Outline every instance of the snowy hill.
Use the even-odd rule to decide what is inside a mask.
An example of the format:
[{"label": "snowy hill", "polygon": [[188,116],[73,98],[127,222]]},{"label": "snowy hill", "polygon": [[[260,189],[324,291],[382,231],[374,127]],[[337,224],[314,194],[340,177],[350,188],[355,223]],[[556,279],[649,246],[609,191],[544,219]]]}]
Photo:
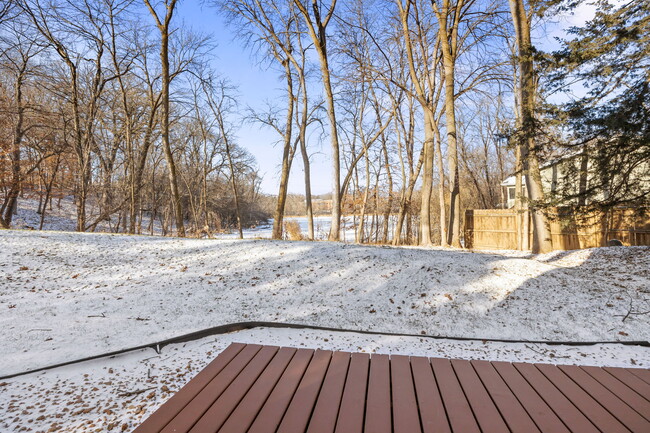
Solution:
[{"label": "snowy hill", "polygon": [[51,232],[1,231],[0,300],[0,325],[4,331],[1,342],[6,355],[0,362],[0,374],[78,358],[80,347],[86,356],[151,342],[221,324],[243,321],[278,321],[354,329],[463,337],[577,341],[650,339],[650,315],[631,314],[623,321],[624,314],[650,310],[650,256],[648,248],[611,248],[577,251],[529,258],[512,255],[429,249],[372,247],[334,243],[204,240]]}]

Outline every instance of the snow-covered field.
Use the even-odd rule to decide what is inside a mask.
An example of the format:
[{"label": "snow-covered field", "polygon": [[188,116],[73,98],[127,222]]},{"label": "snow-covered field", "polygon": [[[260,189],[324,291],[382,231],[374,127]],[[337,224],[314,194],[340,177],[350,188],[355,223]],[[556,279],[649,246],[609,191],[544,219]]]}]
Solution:
[{"label": "snow-covered field", "polygon": [[555,346],[526,343],[486,343],[480,339],[592,341],[650,340],[650,309],[650,247],[606,248],[530,256],[520,252],[482,253],[445,249],[375,247],[323,242],[285,242],[262,240],[198,240],[99,234],[22,231],[0,231],[0,376],[152,342],[226,323],[245,321],[289,322],[351,329],[476,338],[473,342],[316,331],[258,328],[165,347],[160,354],[145,350],[0,381],[0,431],[17,431],[26,426],[34,431],[122,431],[132,429],[232,341],[475,359],[514,360],[620,366],[650,367],[650,348],[618,345]]}]

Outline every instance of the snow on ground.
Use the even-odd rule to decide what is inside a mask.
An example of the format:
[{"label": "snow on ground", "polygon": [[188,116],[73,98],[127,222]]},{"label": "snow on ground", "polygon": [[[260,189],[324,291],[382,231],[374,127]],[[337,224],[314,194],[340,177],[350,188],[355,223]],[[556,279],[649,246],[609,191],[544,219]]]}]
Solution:
[{"label": "snow on ground", "polygon": [[210,337],[184,344],[177,344],[164,347],[159,354],[150,349],[64,367],[0,382],[0,431],[19,431],[24,427],[39,431],[91,432],[119,431],[131,431],[143,421],[185,383],[202,369],[232,342],[261,343],[271,345],[365,352],[492,360],[542,362],[550,359],[558,363],[607,364],[627,366],[636,358],[636,351],[630,348],[602,345],[579,347],[456,341],[409,337],[372,336],[359,334],[306,330],[257,328],[255,329]]},{"label": "snow on ground", "polygon": [[475,252],[445,249],[376,247],[324,242],[290,242],[259,240],[199,240],[101,234],[23,231],[0,231],[0,344],[0,376],[157,341],[222,324],[244,321],[274,321],[363,330],[478,338],[476,342],[275,329],[259,329],[212,337],[182,345],[167,346],[159,356],[152,349],[8,379],[0,383],[0,431],[19,431],[24,427],[39,431],[98,431],[131,429],[232,341],[473,359],[509,360],[650,367],[650,349],[637,346],[603,345],[581,347],[481,342],[482,338],[528,340],[581,341],[650,340],[650,313],[650,283],[650,247],[604,248],[533,256],[519,252]]},{"label": "snow on ground", "polygon": [[0,361],[0,375],[7,374],[157,341],[222,324],[244,321],[276,321],[364,330],[463,337],[540,340],[650,340],[650,315],[632,314],[623,322],[624,314],[650,311],[650,248],[606,248],[554,254],[532,258],[455,250],[378,247],[322,242],[200,240],[99,234],[21,231],[2,231],[0,261],[0,327],[5,331],[0,339],[5,355]]}]

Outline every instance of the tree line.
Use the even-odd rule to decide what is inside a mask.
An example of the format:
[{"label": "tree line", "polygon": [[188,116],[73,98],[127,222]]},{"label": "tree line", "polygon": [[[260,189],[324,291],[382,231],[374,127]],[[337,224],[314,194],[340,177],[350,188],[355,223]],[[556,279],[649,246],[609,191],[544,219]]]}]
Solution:
[{"label": "tree line", "polygon": [[[543,24],[559,11],[568,11],[583,2],[506,0],[356,0],[327,2],[299,0],[211,0],[205,6],[225,17],[230,29],[270,73],[281,76],[285,95],[266,108],[238,106],[237,89],[215,71],[212,39],[177,23],[178,0],[13,0],[1,9],[2,127],[2,226],[9,227],[19,194],[29,187],[40,191],[42,212],[56,194],[74,195],[78,231],[92,230],[102,221],[118,215],[117,229],[138,234],[160,219],[166,232],[181,236],[214,231],[226,226],[241,228],[262,219],[266,209],[273,214],[273,238],[282,238],[294,157],[299,153],[304,175],[304,212],[310,224],[305,238],[314,239],[310,162],[317,144],[327,142],[332,163],[331,220],[330,240],[340,240],[342,214],[355,214],[356,241],[460,246],[463,209],[500,207],[506,202],[499,183],[513,172],[516,176],[516,210],[533,214],[533,251],[550,251],[551,247],[545,208],[577,194],[571,189],[544,193],[539,169],[548,158],[574,153],[590,158],[577,175],[590,178],[590,192],[607,190],[589,203],[602,207],[647,202],[650,192],[643,175],[650,158],[648,139],[648,5],[638,1],[615,6],[599,0],[595,17],[551,54],[534,46],[534,35],[544,34]],[[278,193],[272,200],[261,195],[254,158],[235,142],[240,120],[245,118],[244,128],[257,124],[275,132],[281,159]],[[586,97],[566,97],[553,106],[548,96],[574,91],[577,82],[590,84]],[[623,170],[623,176],[606,174]]]}]

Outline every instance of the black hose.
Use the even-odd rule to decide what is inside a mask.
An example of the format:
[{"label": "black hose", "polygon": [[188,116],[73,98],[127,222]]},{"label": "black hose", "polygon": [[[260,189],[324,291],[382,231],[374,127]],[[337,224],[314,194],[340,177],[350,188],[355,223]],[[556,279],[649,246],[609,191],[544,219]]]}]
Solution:
[{"label": "black hose", "polygon": [[443,339],[461,341],[474,341],[508,343],[523,343],[553,345],[584,346],[603,344],[618,344],[630,346],[650,347],[650,342],[646,341],[557,341],[535,340],[518,340],[483,338],[435,336],[429,335],[344,329],[300,324],[255,321],[251,322],[241,322],[217,326],[152,343],[123,349],[79,359],[64,362],[4,376],[0,376],[0,381],[24,375],[106,357],[111,357],[129,352],[150,348],[160,354],[160,349],[167,345],[188,342],[214,335],[222,334],[262,327],[273,328],[318,330],[325,331],[354,333],[368,335],[378,335],[435,339]]}]

